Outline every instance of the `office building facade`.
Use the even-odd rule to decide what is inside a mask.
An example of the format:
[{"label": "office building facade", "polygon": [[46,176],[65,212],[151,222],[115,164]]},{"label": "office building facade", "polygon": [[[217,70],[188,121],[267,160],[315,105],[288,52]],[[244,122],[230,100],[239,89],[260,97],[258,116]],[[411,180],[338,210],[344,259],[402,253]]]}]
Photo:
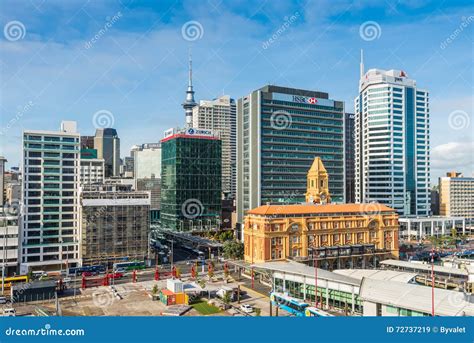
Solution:
[{"label": "office building facade", "polygon": [[355,139],[356,145],[355,152],[355,190],[356,202],[379,202],[395,209],[401,215],[407,216],[411,215],[426,216],[430,211],[430,165],[429,146],[430,142],[429,117],[429,92],[417,88],[415,80],[409,79],[404,71],[396,70],[389,70],[371,69],[367,72],[363,73],[363,63],[361,63],[361,76],[359,88],[359,95],[355,100]]},{"label": "office building facade", "polygon": [[439,207],[441,216],[446,216],[465,217],[467,224],[474,224],[474,177],[465,177],[460,173],[450,172],[444,177],[439,177]]},{"label": "office building facade", "polygon": [[4,268],[4,276],[11,276],[18,272],[18,263],[19,241],[19,215],[3,209],[0,209],[0,253],[1,267]]},{"label": "office building facade", "polygon": [[112,128],[101,128],[96,130],[96,133],[94,139],[94,147],[97,151],[97,158],[104,160],[105,166],[105,177],[120,176],[120,138],[119,138],[116,130]]},{"label": "office building facade", "polygon": [[306,174],[316,155],[322,159],[330,177],[329,187],[333,202],[340,203],[344,202],[345,193],[344,168],[344,102],[330,99],[327,93],[267,85],[238,100],[237,109],[237,222],[242,223],[244,212],[266,203],[299,203],[305,201],[306,183]]},{"label": "office building facade", "polygon": [[219,135],[222,142],[222,192],[230,194],[234,199],[236,190],[236,105],[235,100],[230,98],[230,96],[226,95],[210,101],[200,101],[199,105],[193,107],[193,127],[197,128],[210,130]]},{"label": "office building facade", "polygon": [[5,165],[7,161],[3,156],[0,156],[0,188],[1,186],[0,193],[0,208],[5,202]]},{"label": "office building facade", "polygon": [[161,143],[145,143],[147,144],[136,145],[132,148],[130,153],[133,160],[133,175],[136,180],[141,179],[154,177],[159,179],[161,175]]},{"label": "office building facade", "polygon": [[199,231],[214,230],[220,227],[221,203],[221,141],[212,131],[192,128],[180,131],[168,130],[161,142],[162,146],[161,200],[161,223],[163,228],[181,231]]},{"label": "office building facade", "polygon": [[355,117],[353,113],[345,113],[345,188],[346,186],[345,193],[346,194],[345,201],[347,203],[355,203]]},{"label": "office building facade", "polygon": [[22,192],[22,198],[23,210],[20,242],[21,242],[20,254],[21,260],[20,273],[26,273],[30,270],[59,270],[68,266],[74,266],[80,263],[79,250],[79,223],[80,139],[75,122],[62,122],[60,131],[48,131],[26,130],[23,134],[23,152],[22,173],[23,177]]},{"label": "office building facade", "polygon": [[91,184],[103,184],[105,180],[105,164],[103,159],[87,159],[81,158],[80,163],[80,185]]}]

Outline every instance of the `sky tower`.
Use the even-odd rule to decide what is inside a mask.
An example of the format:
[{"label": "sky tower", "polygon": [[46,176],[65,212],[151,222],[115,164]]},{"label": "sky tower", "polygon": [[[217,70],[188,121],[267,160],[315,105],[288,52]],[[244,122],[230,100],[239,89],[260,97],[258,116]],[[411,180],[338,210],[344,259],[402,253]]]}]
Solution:
[{"label": "sky tower", "polygon": [[191,128],[192,126],[193,109],[197,104],[195,101],[194,96],[194,92],[192,82],[192,60],[191,53],[189,53],[189,65],[188,84],[185,101],[184,101],[182,105],[185,111],[186,121],[186,128]]}]

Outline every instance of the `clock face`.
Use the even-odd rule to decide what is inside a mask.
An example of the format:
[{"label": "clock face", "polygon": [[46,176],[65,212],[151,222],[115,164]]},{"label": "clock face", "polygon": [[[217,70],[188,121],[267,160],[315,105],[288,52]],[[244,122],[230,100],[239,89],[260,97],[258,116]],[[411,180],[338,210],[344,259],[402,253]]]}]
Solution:
[{"label": "clock face", "polygon": [[311,195],[310,194],[309,201],[311,204],[314,200],[313,196]]},{"label": "clock face", "polygon": [[321,200],[325,200],[326,198],[326,194],[322,193],[320,196]]}]

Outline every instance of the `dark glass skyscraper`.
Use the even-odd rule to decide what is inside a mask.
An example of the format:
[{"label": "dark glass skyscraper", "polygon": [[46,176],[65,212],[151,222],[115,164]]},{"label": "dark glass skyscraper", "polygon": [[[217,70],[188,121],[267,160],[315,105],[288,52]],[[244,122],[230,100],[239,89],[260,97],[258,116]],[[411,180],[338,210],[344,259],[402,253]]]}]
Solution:
[{"label": "dark glass skyscraper", "polygon": [[208,130],[190,128],[181,132],[171,132],[162,141],[161,208],[161,226],[166,229],[182,231],[197,231],[218,229],[220,224],[221,204],[221,140]]}]

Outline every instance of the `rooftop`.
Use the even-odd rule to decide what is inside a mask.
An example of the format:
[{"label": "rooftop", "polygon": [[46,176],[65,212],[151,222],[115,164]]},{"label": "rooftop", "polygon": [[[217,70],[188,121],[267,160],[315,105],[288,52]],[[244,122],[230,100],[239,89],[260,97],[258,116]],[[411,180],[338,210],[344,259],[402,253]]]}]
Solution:
[{"label": "rooftop", "polygon": [[408,283],[414,279],[417,275],[417,273],[402,272],[390,270],[364,269],[341,269],[337,270],[334,270],[334,273],[354,278],[360,280],[362,280],[364,277],[377,280],[390,281],[395,281],[399,282]]},{"label": "rooftop", "polygon": [[248,211],[247,214],[262,215],[278,215],[301,214],[328,214],[351,213],[361,213],[366,214],[382,212],[391,212],[395,213],[395,210],[387,206],[380,204],[338,204],[333,204],[317,205],[308,203],[308,204],[277,205],[266,205],[258,207]]},{"label": "rooftop", "polygon": [[[252,266],[258,269],[262,269],[271,271],[276,272],[280,272],[288,274],[294,274],[304,276],[311,278],[315,278],[315,268],[304,264],[292,261],[284,262],[268,262],[255,264]],[[358,286],[360,285],[360,280],[352,277],[339,274],[322,269],[317,268],[318,279],[332,281]]]},{"label": "rooftop", "polygon": [[[431,313],[432,303],[432,288],[424,286],[392,281],[388,282],[369,278],[363,278],[359,294],[359,298],[363,300],[379,303],[401,308],[408,309],[425,313]],[[436,288],[434,289],[435,309],[435,315],[448,316],[474,316],[474,305],[470,296],[460,292]]]},{"label": "rooftop", "polygon": [[[420,271],[431,272],[431,264],[414,263],[406,261],[395,260],[389,259],[391,260],[385,260],[380,262],[381,266],[397,267],[400,268],[411,269],[414,271],[418,270]],[[468,273],[466,270],[435,265],[434,266],[434,273],[442,273],[461,276],[467,277]]]}]

